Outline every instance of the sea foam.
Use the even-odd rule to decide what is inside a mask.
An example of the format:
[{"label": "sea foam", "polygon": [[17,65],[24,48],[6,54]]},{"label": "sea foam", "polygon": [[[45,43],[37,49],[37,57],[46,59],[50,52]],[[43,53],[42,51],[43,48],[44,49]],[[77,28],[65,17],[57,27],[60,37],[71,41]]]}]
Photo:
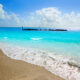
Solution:
[{"label": "sea foam", "polygon": [[22,47],[11,45],[5,43],[4,45],[4,43],[0,43],[0,49],[2,49],[5,54],[9,57],[13,59],[20,60],[22,60],[26,62],[40,66],[42,66],[46,69],[54,74],[55,74],[67,80],[80,80],[80,74],[79,67],[75,66],[74,67],[72,63],[76,62],[75,61],[69,58],[63,57],[65,56],[58,55],[44,51],[40,50],[38,50],[30,48]]},{"label": "sea foam", "polygon": [[30,38],[33,40],[41,40],[43,38]]}]

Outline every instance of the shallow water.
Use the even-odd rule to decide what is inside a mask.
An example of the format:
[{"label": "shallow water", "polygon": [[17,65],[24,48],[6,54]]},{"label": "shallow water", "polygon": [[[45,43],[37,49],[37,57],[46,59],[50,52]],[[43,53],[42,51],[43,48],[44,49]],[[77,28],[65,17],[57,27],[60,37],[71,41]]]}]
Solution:
[{"label": "shallow water", "polygon": [[[0,48],[2,48],[7,56],[11,57],[11,58],[23,60],[28,62],[34,64],[38,65],[43,66],[48,70],[66,79],[71,80],[79,80],[80,78],[80,71],[79,73],[78,68],[80,65],[80,32],[78,31],[70,31],[64,32],[56,31],[52,32],[54,31],[22,31],[22,29],[20,28],[13,27],[15,28],[4,27],[6,28],[0,28]],[[73,65],[73,67],[70,67],[69,64]],[[76,64],[76,68],[75,66]],[[71,72],[71,76],[70,74]]]},{"label": "shallow water", "polygon": [[73,56],[80,57],[80,32],[69,31],[65,32],[59,32],[55,31],[55,32],[50,31],[52,32],[48,31],[22,31],[21,28],[0,28],[0,41],[2,41],[17,45],[25,47],[34,48],[40,49],[42,50],[46,50],[50,52],[56,52],[54,53],[62,55]]}]

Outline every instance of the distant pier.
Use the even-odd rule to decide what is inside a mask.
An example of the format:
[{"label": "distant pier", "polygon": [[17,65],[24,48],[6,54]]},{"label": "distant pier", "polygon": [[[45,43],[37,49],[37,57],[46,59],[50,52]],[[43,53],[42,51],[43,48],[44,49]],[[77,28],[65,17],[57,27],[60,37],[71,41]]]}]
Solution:
[{"label": "distant pier", "polygon": [[22,30],[27,31],[67,31],[67,29],[55,29],[47,28],[49,29],[45,28],[23,28],[22,26]]}]

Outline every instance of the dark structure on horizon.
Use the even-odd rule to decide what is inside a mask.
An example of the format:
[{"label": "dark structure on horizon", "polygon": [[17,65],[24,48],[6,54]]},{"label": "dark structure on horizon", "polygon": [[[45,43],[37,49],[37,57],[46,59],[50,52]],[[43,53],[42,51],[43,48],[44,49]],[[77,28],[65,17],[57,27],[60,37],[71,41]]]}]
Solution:
[{"label": "dark structure on horizon", "polygon": [[67,31],[67,29],[57,29],[45,28],[23,28],[22,26],[22,30],[31,31]]}]

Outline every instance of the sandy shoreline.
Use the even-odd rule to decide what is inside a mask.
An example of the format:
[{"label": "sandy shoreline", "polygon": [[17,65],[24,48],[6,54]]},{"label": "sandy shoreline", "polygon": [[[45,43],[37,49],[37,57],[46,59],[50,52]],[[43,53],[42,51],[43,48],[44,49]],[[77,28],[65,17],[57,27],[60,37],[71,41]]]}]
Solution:
[{"label": "sandy shoreline", "polygon": [[15,60],[9,58],[5,55],[4,55],[2,51],[0,49],[0,80],[63,80],[63,79],[49,72],[42,67],[41,67],[27,63],[23,61]]}]

